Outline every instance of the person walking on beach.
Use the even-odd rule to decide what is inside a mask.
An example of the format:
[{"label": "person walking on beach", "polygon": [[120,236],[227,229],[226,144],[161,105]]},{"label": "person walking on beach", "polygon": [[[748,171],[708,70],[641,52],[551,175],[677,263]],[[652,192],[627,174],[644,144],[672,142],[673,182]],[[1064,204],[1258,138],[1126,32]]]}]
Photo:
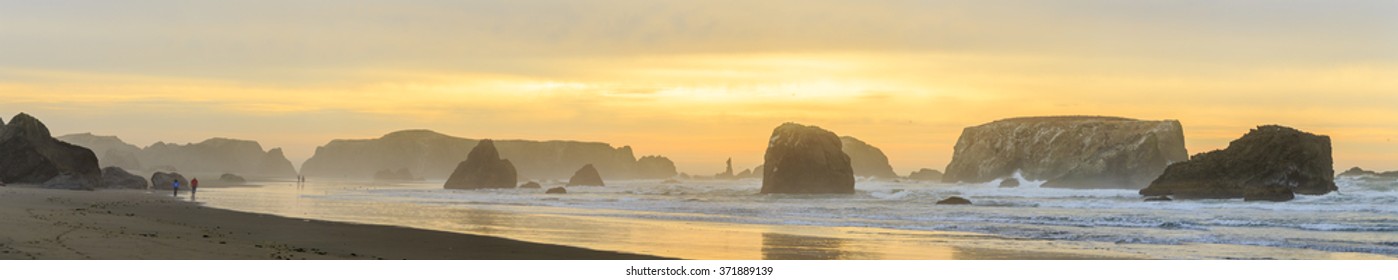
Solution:
[{"label": "person walking on beach", "polygon": [[178,179],[174,179],[172,183],[173,194],[176,198],[178,196],[179,186],[180,188],[180,183]]},{"label": "person walking on beach", "polygon": [[197,178],[194,178],[190,181],[191,193],[192,196],[197,194],[197,190],[199,182],[198,182]]}]

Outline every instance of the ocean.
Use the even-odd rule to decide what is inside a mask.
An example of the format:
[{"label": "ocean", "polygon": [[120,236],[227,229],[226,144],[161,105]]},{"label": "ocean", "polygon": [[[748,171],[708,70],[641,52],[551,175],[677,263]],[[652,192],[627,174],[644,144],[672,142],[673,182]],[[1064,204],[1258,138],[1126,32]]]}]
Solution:
[{"label": "ocean", "polygon": [[[1134,190],[1041,188],[1041,182],[1026,181],[1018,188],[999,188],[997,182],[977,184],[859,180],[853,195],[759,195],[761,180],[688,180],[673,184],[655,180],[612,181],[605,187],[572,187],[563,195],[544,194],[542,189],[445,190],[440,182],[386,183],[346,181],[313,181],[301,187],[289,182],[261,182],[261,187],[205,188],[195,200],[209,207],[311,219],[400,226],[495,236],[528,241],[692,259],[1010,259],[1033,258],[1254,259],[1398,259],[1398,180],[1340,178],[1340,191],[1320,196],[1300,196],[1290,202],[1245,202],[1240,199],[1145,202]],[[935,201],[956,195],[971,200],[975,205],[935,205]],[[561,182],[543,182],[546,189]]]}]

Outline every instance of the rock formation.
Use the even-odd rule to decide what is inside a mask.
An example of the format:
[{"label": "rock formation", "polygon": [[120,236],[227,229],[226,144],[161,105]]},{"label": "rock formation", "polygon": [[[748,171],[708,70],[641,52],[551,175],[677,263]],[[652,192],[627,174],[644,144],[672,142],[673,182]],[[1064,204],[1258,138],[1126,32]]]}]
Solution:
[{"label": "rock formation", "polygon": [[836,193],[841,194],[854,193],[854,176],[849,157],[843,152],[840,139],[836,134],[815,126],[807,126],[794,123],[785,123],[773,130],[764,158],[763,184],[760,192],[764,194],[782,193],[799,194]]},{"label": "rock formation", "polygon": [[172,172],[168,173],[164,172],[155,172],[150,179],[152,189],[161,190],[169,190],[173,188],[172,183],[177,180],[180,182],[180,188],[185,189],[191,188],[189,182],[182,174]]},{"label": "rock formation", "polygon": [[734,172],[732,162],[732,158],[728,158],[726,162],[726,168],[724,172],[715,174],[714,177],[716,179],[737,179],[737,175]]},{"label": "rock formation", "polygon": [[1003,188],[1009,188],[1018,187],[1022,184],[1021,183],[1018,179],[1012,178],[1006,178],[1001,181],[998,185],[998,187]]},{"label": "rock formation", "polygon": [[244,177],[234,174],[229,173],[225,173],[220,176],[219,181],[229,183],[244,183],[247,181]]},{"label": "rock formation", "polygon": [[94,189],[102,186],[102,176],[96,156],[91,150],[54,139],[45,125],[37,119],[25,113],[20,113],[12,118],[8,124],[0,125],[0,182],[10,183],[41,184],[47,187],[74,189]]},{"label": "rock formation", "polygon": [[132,174],[119,167],[114,166],[110,166],[102,169],[102,176],[104,184],[104,188],[115,189],[147,189],[149,185],[146,179],[141,176]]},{"label": "rock formation", "polygon": [[953,196],[948,198],[941,200],[935,203],[937,205],[972,205],[972,202],[967,199],[957,196]]},{"label": "rock formation", "polygon": [[298,176],[296,170],[279,147],[264,151],[261,145],[254,141],[220,138],[213,138],[201,142],[181,145],[159,142],[145,148],[139,148],[113,136],[99,136],[88,133],[61,136],[59,139],[92,149],[96,152],[101,163],[108,166],[117,166],[129,170],[155,171],[160,170],[174,170],[194,174],[212,174],[233,173],[263,177],[290,178]]},{"label": "rock formation", "polygon": [[566,194],[567,192],[566,188],[562,187],[555,187],[549,189],[544,193],[549,194]]},{"label": "rock formation", "polygon": [[575,172],[574,174],[570,179],[566,186],[570,187],[577,186],[605,186],[604,182],[597,169],[590,164],[587,164]]},{"label": "rock formation", "polygon": [[943,177],[943,173],[937,170],[925,168],[916,171],[909,174],[908,179],[912,180],[927,181],[941,181]]},{"label": "rock formation", "polygon": [[893,170],[886,155],[878,148],[868,144],[860,140],[850,136],[842,136],[840,139],[842,143],[842,149],[850,158],[851,163],[855,176],[888,179],[895,179],[900,177]]},{"label": "rock formation", "polygon": [[533,181],[531,181],[526,183],[519,186],[519,188],[526,189],[538,189],[542,188],[541,184],[538,183]]},{"label": "rock formation", "polygon": [[516,186],[518,178],[514,165],[508,159],[502,159],[492,140],[486,139],[479,142],[470,152],[465,161],[460,162],[445,184],[445,188],[453,189],[513,188]]},{"label": "rock formation", "polygon": [[1310,134],[1292,128],[1274,125],[1264,125],[1252,130],[1240,138],[1231,142],[1227,148],[1195,155],[1190,160],[1170,165],[1161,176],[1139,192],[1145,196],[1170,196],[1175,199],[1218,199],[1241,198],[1246,200],[1283,201],[1292,199],[1295,194],[1318,195],[1336,190],[1330,140],[1328,136]]},{"label": "rock formation", "polygon": [[1182,129],[1178,120],[1146,121],[1113,117],[1062,116],[1006,119],[964,129],[955,147],[953,158],[943,177],[943,182],[960,182],[981,183],[1009,177],[1019,171],[1026,180],[1045,181],[1044,187],[1087,188],[1119,188],[1138,189],[1147,185],[1162,173],[1167,165],[1187,159]]},{"label": "rock formation", "polygon": [[662,156],[644,156],[636,161],[636,179],[661,179],[675,177],[677,173],[675,165],[670,159]]},{"label": "rock formation", "polygon": [[[336,140],[316,149],[315,154],[302,165],[302,173],[307,176],[341,178],[365,178],[380,170],[388,169],[407,168],[420,178],[435,179],[447,178],[454,171],[453,167],[466,158],[470,150],[478,144],[477,140],[454,137],[426,130],[408,130],[390,133],[378,139],[356,140]],[[608,179],[632,179],[641,178],[638,163],[630,147],[613,148],[610,144],[591,142],[559,141],[496,140],[494,144],[501,157],[509,159],[515,165],[519,177],[539,180],[550,179],[565,179],[572,174],[577,166],[592,164]]]},{"label": "rock formation", "polygon": [[1353,167],[1337,175],[1337,177],[1348,177],[1369,178],[1392,179],[1398,179],[1398,171],[1377,172],[1373,171],[1365,170],[1359,167]]}]

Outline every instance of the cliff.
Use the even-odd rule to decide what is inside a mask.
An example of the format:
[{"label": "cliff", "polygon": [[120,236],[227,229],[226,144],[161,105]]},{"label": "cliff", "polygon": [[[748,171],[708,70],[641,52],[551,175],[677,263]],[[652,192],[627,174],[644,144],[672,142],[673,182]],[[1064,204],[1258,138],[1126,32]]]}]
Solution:
[{"label": "cliff", "polygon": [[895,179],[900,177],[893,170],[886,155],[880,149],[853,137],[849,136],[841,136],[842,148],[843,152],[849,156],[854,172],[854,176],[888,179]]},{"label": "cliff", "polygon": [[265,150],[259,143],[254,141],[220,138],[212,138],[199,143],[183,144],[174,144],[159,142],[145,148],[138,148],[113,136],[98,136],[87,133],[61,136],[59,139],[92,149],[98,156],[99,163],[104,166],[116,166],[125,169],[151,172],[159,170],[179,171],[188,174],[216,174],[231,173],[263,177],[291,178],[296,176],[297,172],[280,148]]}]

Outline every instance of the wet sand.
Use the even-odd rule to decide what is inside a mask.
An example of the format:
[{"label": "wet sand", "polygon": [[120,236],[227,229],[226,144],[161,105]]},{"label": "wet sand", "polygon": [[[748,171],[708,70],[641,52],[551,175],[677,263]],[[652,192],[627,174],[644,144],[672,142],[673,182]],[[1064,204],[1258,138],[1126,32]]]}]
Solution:
[{"label": "wet sand", "polygon": [[371,259],[445,259],[462,260],[485,259],[516,260],[545,259],[659,259],[653,256],[593,250],[574,247],[526,242],[494,237],[397,227],[307,220],[210,208],[145,191],[71,191],[16,187],[0,187],[0,259]]}]

